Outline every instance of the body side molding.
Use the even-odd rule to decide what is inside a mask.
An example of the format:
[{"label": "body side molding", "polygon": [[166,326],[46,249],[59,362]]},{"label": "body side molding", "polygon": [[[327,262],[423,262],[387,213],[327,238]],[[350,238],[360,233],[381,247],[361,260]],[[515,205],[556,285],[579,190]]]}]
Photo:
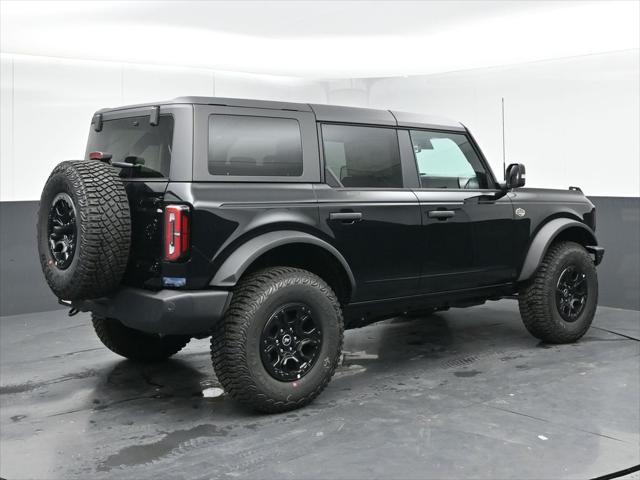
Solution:
[{"label": "body side molding", "polygon": [[588,246],[594,246],[598,244],[593,230],[583,223],[569,218],[557,218],[548,222],[540,229],[532,240],[518,277],[517,281],[524,281],[531,277],[536,270],[547,250],[549,246],[559,233],[570,228],[576,227],[582,229],[587,233],[591,240]]}]

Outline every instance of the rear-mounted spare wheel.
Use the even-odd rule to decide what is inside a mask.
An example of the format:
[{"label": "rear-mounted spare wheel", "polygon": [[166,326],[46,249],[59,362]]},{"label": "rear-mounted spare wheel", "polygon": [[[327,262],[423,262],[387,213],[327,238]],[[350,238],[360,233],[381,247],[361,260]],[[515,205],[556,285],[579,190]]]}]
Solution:
[{"label": "rear-mounted spare wheel", "polygon": [[57,297],[68,300],[98,298],[109,294],[119,285],[126,268],[130,251],[131,225],[130,210],[124,186],[114,167],[99,161],[65,161],[56,166],[45,184],[40,201],[37,224],[38,248],[41,265],[48,285]]}]

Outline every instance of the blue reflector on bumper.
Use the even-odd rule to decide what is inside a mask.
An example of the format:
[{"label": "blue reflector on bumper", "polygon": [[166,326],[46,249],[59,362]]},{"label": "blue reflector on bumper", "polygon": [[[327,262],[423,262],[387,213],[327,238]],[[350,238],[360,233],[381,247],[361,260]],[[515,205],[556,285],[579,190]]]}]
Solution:
[{"label": "blue reflector on bumper", "polygon": [[184,287],[186,284],[186,278],[182,277],[163,277],[162,280],[164,286],[177,288],[178,287]]}]

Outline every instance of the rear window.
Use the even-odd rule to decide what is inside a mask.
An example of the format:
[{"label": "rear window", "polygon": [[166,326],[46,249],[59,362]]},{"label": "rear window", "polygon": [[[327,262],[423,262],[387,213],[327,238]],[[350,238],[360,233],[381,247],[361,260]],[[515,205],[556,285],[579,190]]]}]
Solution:
[{"label": "rear window", "polygon": [[90,152],[97,151],[112,155],[111,161],[128,163],[136,166],[121,168],[121,176],[128,178],[140,178],[169,177],[174,122],[172,115],[161,115],[157,126],[150,125],[149,116],[129,117],[104,121],[101,132],[91,129],[87,149],[87,160]]},{"label": "rear window", "polygon": [[300,127],[297,119],[285,118],[241,116],[233,115],[210,115],[208,129],[209,133],[208,152],[208,172],[213,175],[234,176],[281,176],[300,177],[303,172],[303,159]]}]

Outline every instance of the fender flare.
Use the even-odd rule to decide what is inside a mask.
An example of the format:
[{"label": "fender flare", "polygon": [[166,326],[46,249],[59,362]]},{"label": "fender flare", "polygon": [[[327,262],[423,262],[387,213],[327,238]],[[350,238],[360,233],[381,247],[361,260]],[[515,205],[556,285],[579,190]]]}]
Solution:
[{"label": "fender flare", "polygon": [[582,229],[587,232],[590,239],[589,245],[597,245],[597,241],[593,230],[583,223],[567,218],[557,218],[548,222],[537,232],[530,245],[521,269],[517,281],[523,281],[529,279],[535,272],[547,251],[549,246],[559,233],[569,228],[577,227]]},{"label": "fender flare", "polygon": [[259,257],[265,253],[277,247],[290,244],[309,244],[322,248],[332,255],[343,267],[350,283],[352,295],[356,287],[355,278],[345,258],[336,248],[327,242],[313,235],[303,232],[291,230],[264,233],[251,239],[240,246],[224,261],[208,285],[215,287],[223,287],[227,288],[235,286],[242,275],[251,264]]}]

